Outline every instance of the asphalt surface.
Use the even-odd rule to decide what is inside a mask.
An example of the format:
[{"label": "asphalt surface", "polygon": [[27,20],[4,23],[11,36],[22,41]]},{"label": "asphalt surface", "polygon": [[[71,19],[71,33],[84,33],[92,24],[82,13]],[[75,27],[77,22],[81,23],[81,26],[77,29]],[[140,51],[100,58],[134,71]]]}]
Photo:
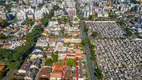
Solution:
[{"label": "asphalt surface", "polygon": [[10,72],[9,70],[7,74],[3,79],[3,80],[7,80],[12,76],[15,71],[16,70],[10,70]]},{"label": "asphalt surface", "polygon": [[[85,47],[86,55],[87,62],[90,75],[90,79],[93,80],[98,80],[96,76],[94,75],[95,69],[94,71],[95,67],[94,69],[94,64],[91,59],[91,56],[89,47],[88,43],[83,47]],[[84,31],[84,27],[83,20],[80,20],[80,25],[81,35],[82,39],[86,39],[85,40],[87,39],[86,33]],[[92,64],[93,64],[93,65],[92,66]]]}]

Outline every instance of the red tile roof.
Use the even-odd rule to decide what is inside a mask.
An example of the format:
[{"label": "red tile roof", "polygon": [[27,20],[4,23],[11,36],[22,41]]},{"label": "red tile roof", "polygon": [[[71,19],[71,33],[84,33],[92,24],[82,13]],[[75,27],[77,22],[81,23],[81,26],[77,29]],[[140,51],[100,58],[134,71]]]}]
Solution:
[{"label": "red tile roof", "polygon": [[5,66],[4,65],[0,65],[0,73],[4,68]]}]

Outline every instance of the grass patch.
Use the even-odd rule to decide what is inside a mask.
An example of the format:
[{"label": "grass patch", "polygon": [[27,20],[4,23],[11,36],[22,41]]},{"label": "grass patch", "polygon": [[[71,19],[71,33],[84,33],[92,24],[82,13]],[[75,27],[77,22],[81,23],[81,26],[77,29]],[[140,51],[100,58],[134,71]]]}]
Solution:
[{"label": "grass patch", "polygon": [[67,66],[72,67],[72,66],[75,67],[76,65],[76,59],[74,58],[68,58],[66,62],[67,62]]}]

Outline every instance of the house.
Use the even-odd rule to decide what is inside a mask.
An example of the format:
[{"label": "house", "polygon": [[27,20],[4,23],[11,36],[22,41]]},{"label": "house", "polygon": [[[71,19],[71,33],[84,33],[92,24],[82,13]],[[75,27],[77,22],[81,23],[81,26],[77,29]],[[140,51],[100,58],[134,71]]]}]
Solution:
[{"label": "house", "polygon": [[4,70],[5,66],[4,65],[0,65],[0,72],[2,72]]},{"label": "house", "polygon": [[58,64],[54,63],[52,65],[52,72],[62,72],[63,71],[63,67]]},{"label": "house", "polygon": [[50,75],[50,80],[61,80],[61,72],[52,72]]},{"label": "house", "polygon": [[11,44],[8,43],[4,44],[5,45],[1,48],[9,49],[11,49],[9,48],[13,45]]},{"label": "house", "polygon": [[42,59],[38,58],[35,60],[31,62],[33,62],[31,66],[30,65],[30,69],[34,68],[38,69],[42,66],[40,66],[42,63]]},{"label": "house", "polygon": [[21,10],[22,11],[17,12],[16,16],[18,20],[26,20],[26,13]]},{"label": "house", "polygon": [[31,68],[30,71],[30,72],[27,77],[26,75],[24,78],[26,80],[35,80],[37,74],[39,70],[35,68]]},{"label": "house", "polygon": [[70,80],[70,79],[72,76],[72,70],[66,70],[65,73],[64,79],[66,80]]},{"label": "house", "polygon": [[52,65],[52,73],[50,73],[50,80],[61,80],[61,78],[62,74],[61,76],[63,69],[63,67],[58,64],[54,63]]},{"label": "house", "polygon": [[54,38],[50,38],[49,42],[49,46],[54,47],[56,46],[56,41],[58,40]]},{"label": "house", "polygon": [[18,73],[27,73],[30,68],[30,67],[32,63],[30,62],[25,61],[22,65],[18,71]]},{"label": "house", "polygon": [[13,44],[8,48],[10,49],[14,49],[19,46],[20,46],[24,45],[19,41],[12,41],[11,43]]},{"label": "house", "polygon": [[77,36],[79,33],[79,31],[73,31],[73,36]]},{"label": "house", "polygon": [[50,32],[51,31],[47,28],[45,28],[42,34],[42,35],[47,36],[48,36],[48,35]]},{"label": "house", "polygon": [[5,7],[0,5],[0,18],[5,19],[6,19],[6,16]]},{"label": "house", "polygon": [[34,52],[33,54],[32,52],[30,59],[44,58],[42,57],[44,57],[44,53],[42,52]]},{"label": "house", "polygon": [[24,80],[24,78],[27,74],[22,73],[18,73],[14,75],[14,80]]},{"label": "house", "polygon": [[54,50],[54,52],[57,51],[66,51],[66,47],[64,47],[64,43],[62,42],[60,42],[58,41]]},{"label": "house", "polygon": [[81,39],[77,38],[79,39],[71,37],[70,37],[69,38],[65,38],[63,39],[64,43],[81,43]]},{"label": "house", "polygon": [[54,11],[55,16],[64,16],[65,12],[62,10],[57,10],[59,11]]},{"label": "house", "polygon": [[84,58],[84,55],[79,53],[78,54],[77,52],[76,57],[80,58]]},{"label": "house", "polygon": [[44,80],[42,79],[46,80],[50,80],[50,74],[52,71],[52,69],[48,67],[45,67],[40,71],[39,75],[39,79],[37,80]]},{"label": "house", "polygon": [[4,39],[0,39],[0,45],[3,45],[5,41]]},{"label": "house", "polygon": [[36,45],[38,47],[47,47],[49,43],[49,38],[47,37],[42,37],[38,39]]},{"label": "house", "polygon": [[58,21],[50,21],[48,24],[49,27],[57,27],[55,26],[59,25]]}]

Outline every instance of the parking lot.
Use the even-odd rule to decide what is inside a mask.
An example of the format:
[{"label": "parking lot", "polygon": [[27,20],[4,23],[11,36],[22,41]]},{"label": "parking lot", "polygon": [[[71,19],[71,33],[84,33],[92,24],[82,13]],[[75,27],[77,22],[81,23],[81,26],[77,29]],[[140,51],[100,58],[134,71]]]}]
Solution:
[{"label": "parking lot", "polygon": [[97,61],[99,66],[104,74],[104,80],[141,80],[142,76],[142,65],[141,67],[142,61],[142,41],[136,41],[128,39],[124,40],[120,39],[106,39],[102,40],[98,39],[100,40],[95,40],[94,42],[96,46],[97,51],[96,56],[97,54]]},{"label": "parking lot", "polygon": [[123,37],[124,33],[124,32],[118,24],[114,21],[93,21],[95,22],[91,21],[86,21],[86,25],[89,30],[88,33],[89,37],[92,33],[93,32],[98,32],[99,33],[99,37],[102,38],[106,37],[109,38]]}]

